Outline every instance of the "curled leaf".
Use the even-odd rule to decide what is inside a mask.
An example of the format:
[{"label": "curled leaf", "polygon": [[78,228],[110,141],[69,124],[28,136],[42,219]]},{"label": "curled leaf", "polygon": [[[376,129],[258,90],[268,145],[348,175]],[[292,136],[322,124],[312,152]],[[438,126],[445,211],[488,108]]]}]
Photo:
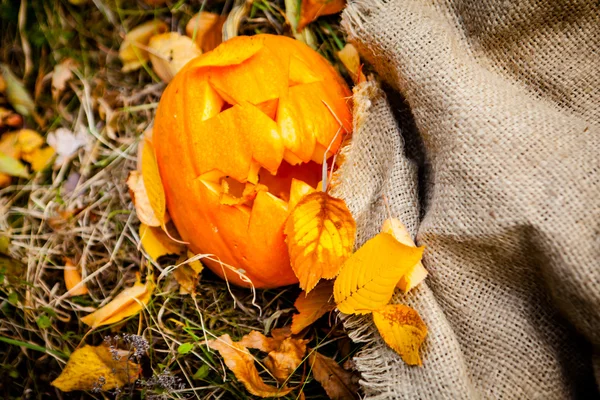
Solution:
[{"label": "curled leaf", "polygon": [[68,296],[78,296],[87,294],[88,292],[87,286],[85,284],[79,285],[82,281],[82,277],[78,267],[69,259],[65,257],[64,275],[64,279],[66,287],[68,291]]},{"label": "curled leaf", "polygon": [[128,177],[127,182],[130,194],[134,203],[138,219],[145,225],[153,227],[157,227],[162,225],[162,221],[157,217],[150,203],[141,172],[135,171],[131,171]]},{"label": "curled leaf", "polygon": [[359,399],[358,394],[359,386],[353,373],[347,371],[340,367],[336,361],[313,350],[309,356],[309,364],[312,369],[313,377],[322,385],[330,399],[339,400],[350,400]]},{"label": "curled leaf", "polygon": [[172,254],[180,254],[185,250],[185,246],[173,240],[160,228],[150,227],[142,223],[140,226],[139,233],[141,244],[144,249],[153,260],[156,261],[162,256]]},{"label": "curled leaf", "polygon": [[167,220],[166,207],[166,198],[158,166],[155,155],[154,149],[150,141],[145,139],[144,146],[142,150],[142,168],[143,184],[145,188],[149,203],[154,214],[157,218],[160,226],[164,226]]},{"label": "curled leaf", "polygon": [[351,254],[355,238],[356,224],[344,201],[333,197],[320,191],[308,194],[300,200],[290,215],[285,227],[286,240],[293,269],[300,282],[300,287],[308,293],[312,290],[321,278],[331,279],[336,277],[344,260]]},{"label": "curled leaf", "polygon": [[90,314],[80,320],[93,328],[118,322],[124,319],[136,314],[144,308],[149,302],[154,290],[154,283],[151,279],[147,279],[145,284],[141,283],[139,276],[137,280],[133,286],[126,289],[120,293],[110,302],[101,308]]},{"label": "curled leaf", "polygon": [[186,35],[193,39],[199,48],[204,52],[210,51],[217,47],[222,41],[222,30],[226,17],[219,14],[202,11],[192,17],[186,26]]},{"label": "curled leaf", "polygon": [[303,292],[299,295],[294,304],[299,313],[293,315],[293,321],[291,327],[292,333],[297,334],[305,328],[313,323],[326,313],[334,310],[336,306],[333,301],[333,283],[329,281],[322,281],[309,293]]},{"label": "curled leaf", "polygon": [[301,0],[300,19],[298,25],[298,30],[302,30],[306,25],[312,22],[321,16],[335,14],[343,10],[346,2],[345,0]]},{"label": "curled leaf", "polygon": [[[425,279],[428,273],[420,260],[404,275],[403,275],[397,285],[397,287],[401,289],[405,293],[415,287]],[[385,221],[381,231],[390,234],[402,244],[412,247],[416,247],[416,246],[410,234],[402,222],[397,219],[392,218]]]},{"label": "curled leaf", "polygon": [[243,383],[247,390],[253,395],[265,398],[268,397],[281,397],[286,395],[293,389],[285,387],[279,388],[265,384],[261,377],[259,376],[258,371],[254,363],[254,358],[244,346],[232,341],[227,333],[214,340],[208,341],[208,346],[214,350],[218,351],[227,366],[234,374],[239,381]]},{"label": "curled leaf", "polygon": [[[180,286],[180,294],[195,294],[199,279],[199,275],[202,271],[204,267],[199,260],[188,262],[184,260],[173,272],[173,274]],[[195,255],[189,251],[187,253],[187,257],[191,259]]]},{"label": "curled leaf", "polygon": [[416,310],[404,305],[396,304],[390,304],[380,310],[373,311],[373,320],[381,335],[384,340],[393,350],[397,352],[406,363],[410,365],[421,365],[422,363],[419,353],[419,349],[427,335],[427,327],[420,317]]},{"label": "curled leaf", "polygon": [[127,72],[139,69],[149,58],[147,46],[152,36],[164,33],[169,29],[164,22],[157,20],[152,20],[137,26],[126,34],[125,39],[122,43],[119,50],[119,57],[123,64],[122,71]]},{"label": "curled leaf", "polygon": [[349,258],[345,262],[334,284],[334,296],[338,309],[342,312],[348,314],[364,314],[384,307],[391,299],[394,289],[400,278],[422,258],[423,248],[416,248],[403,245],[387,233],[380,233],[368,241]]},{"label": "curled leaf", "polygon": [[85,345],[72,353],[65,367],[59,377],[52,382],[52,385],[64,392],[68,392],[76,390],[84,390],[89,391],[96,388],[105,391],[111,390],[135,382],[140,375],[141,371],[141,367],[128,359],[129,351],[113,350],[104,345],[98,346]]},{"label": "curled leaf", "polygon": [[160,78],[165,82],[170,82],[178,71],[182,68],[191,60],[202,54],[196,43],[190,38],[175,32],[171,32],[153,36],[150,40],[148,46],[153,69]]}]

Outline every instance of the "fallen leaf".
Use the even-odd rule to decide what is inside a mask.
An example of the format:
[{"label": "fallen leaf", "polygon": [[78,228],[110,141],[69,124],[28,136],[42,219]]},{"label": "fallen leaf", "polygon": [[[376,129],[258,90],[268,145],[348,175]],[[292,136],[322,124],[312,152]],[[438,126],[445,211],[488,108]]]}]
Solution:
[{"label": "fallen leaf", "polygon": [[[199,279],[199,275],[202,271],[204,267],[199,260],[188,262],[185,259],[180,262],[178,267],[172,271],[175,278],[180,286],[180,294],[195,294]],[[187,256],[188,259],[195,256],[188,249]]]},{"label": "fallen leaf", "polygon": [[385,233],[380,233],[368,241],[349,258],[344,263],[334,284],[334,296],[338,310],[346,314],[364,314],[384,307],[391,299],[394,289],[400,278],[422,258],[423,247],[416,248],[407,246],[397,241],[392,235]]},{"label": "fallen leaf", "polygon": [[148,277],[145,284],[141,283],[139,274],[137,280],[133,286],[126,289],[120,293],[111,301],[107,304],[81,319],[82,322],[94,328],[101,326],[115,323],[136,314],[144,308],[149,302],[154,290],[154,281]]},{"label": "fallen leaf", "polygon": [[185,249],[184,245],[173,240],[160,228],[154,227],[150,227],[142,223],[140,224],[139,235],[142,246],[151,259],[156,262],[161,256],[172,254],[181,254]]},{"label": "fallen leaf", "polygon": [[17,132],[4,133],[0,138],[0,152],[10,157],[15,159],[19,159],[21,155],[21,148],[18,142],[18,136]]},{"label": "fallen leaf", "polygon": [[299,295],[294,304],[299,313],[293,315],[293,321],[291,327],[291,332],[297,334],[307,327],[311,325],[322,316],[326,313],[334,310],[336,306],[333,301],[333,282],[329,281],[322,281],[309,293],[303,292]]},{"label": "fallen leaf", "polygon": [[19,148],[20,152],[29,153],[43,146],[45,142],[43,137],[37,132],[33,130],[29,129],[22,129],[16,132],[17,141],[17,145]]},{"label": "fallen leaf", "polygon": [[212,349],[218,351],[227,366],[234,374],[239,381],[243,383],[247,390],[253,395],[265,398],[268,397],[281,397],[286,395],[293,389],[285,387],[279,388],[265,384],[259,375],[252,356],[246,348],[238,343],[233,342],[228,334],[224,334],[218,338],[208,342],[208,346]]},{"label": "fallen leaf", "polygon": [[222,41],[222,31],[223,25],[227,17],[219,14],[202,11],[192,17],[186,26],[186,35],[193,39],[199,48],[204,52],[210,51],[217,47]]},{"label": "fallen leaf", "polygon": [[69,297],[74,296],[78,296],[87,294],[88,292],[87,286],[84,284],[76,288],[75,287],[82,282],[82,277],[78,267],[68,258],[65,257],[64,260],[65,264],[64,269],[64,277],[65,285],[67,289]]},{"label": "fallen leaf", "polygon": [[73,70],[77,64],[73,59],[67,58],[55,66],[52,74],[51,83],[52,96],[54,100],[57,100],[61,93],[66,89],[66,85],[68,81],[72,79],[74,75]]},{"label": "fallen leaf", "polygon": [[300,19],[298,25],[298,31],[302,30],[307,25],[321,16],[339,13],[345,7],[346,1],[344,0],[301,0],[300,13]]},{"label": "fallen leaf", "polygon": [[137,216],[143,225],[154,227],[158,227],[162,225],[162,221],[157,217],[150,203],[142,175],[138,170],[130,172],[126,183],[129,189],[130,195],[135,206]]},{"label": "fallen leaf", "polygon": [[300,282],[300,287],[308,293],[312,290],[321,278],[331,279],[336,277],[344,260],[351,254],[354,244],[356,225],[352,216],[343,200],[335,198],[321,191],[308,194],[300,200],[290,215],[285,227],[286,240],[292,267]]},{"label": "fallen leaf", "polygon": [[0,69],[6,85],[6,95],[10,103],[18,113],[24,116],[31,116],[35,115],[35,105],[29,93],[21,81],[16,77],[8,66],[4,64],[0,64]]},{"label": "fallen leaf", "polygon": [[49,133],[47,137],[47,142],[56,152],[58,156],[55,162],[55,167],[60,167],[78,151],[81,147],[91,147],[90,138],[85,129],[81,129],[74,133],[68,129],[61,127],[52,132]]},{"label": "fallen leaf", "polygon": [[155,216],[156,216],[160,226],[164,227],[168,219],[166,208],[166,198],[158,166],[155,155],[154,149],[150,141],[145,139],[144,146],[142,150],[142,171],[143,183],[147,196],[148,201]]},{"label": "fallen leaf", "polygon": [[73,352],[59,377],[52,382],[52,385],[64,392],[68,392],[76,390],[82,390],[89,391],[96,389],[107,391],[135,382],[140,375],[141,371],[140,365],[128,360],[129,351],[119,350],[112,350],[107,346],[103,345],[99,346],[94,346],[86,345]]},{"label": "fallen leaf", "polygon": [[44,170],[50,164],[56,153],[52,147],[45,147],[36,149],[28,153],[24,153],[22,156],[22,159],[30,163],[32,170],[36,172]]},{"label": "fallen leaf", "polygon": [[427,335],[427,327],[420,317],[416,310],[404,305],[396,304],[390,304],[379,310],[373,311],[373,320],[381,335],[384,340],[393,350],[397,352],[406,363],[410,365],[423,365],[419,353],[419,349]]},{"label": "fallen leaf", "polygon": [[126,34],[125,39],[122,43],[119,50],[119,57],[123,64],[122,71],[127,72],[139,69],[149,58],[147,46],[152,36],[164,33],[168,31],[167,25],[163,22],[159,20],[152,20],[137,26]]},{"label": "fallen leaf", "polygon": [[330,399],[337,400],[353,400],[358,398],[359,385],[357,383],[353,373],[347,371],[340,367],[336,361],[313,350],[309,355],[309,364],[312,370],[313,377],[322,385]]},{"label": "fallen leaf", "polygon": [[362,72],[361,64],[359,55],[357,50],[351,43],[347,43],[342,50],[338,51],[337,54],[338,57],[346,69],[349,73],[355,83],[365,82],[366,78]]},{"label": "fallen leaf", "polygon": [[267,353],[276,350],[285,338],[285,337],[279,339],[275,338],[270,338],[257,331],[253,330],[248,334],[244,335],[238,343],[242,346],[246,348],[252,348],[260,350]]},{"label": "fallen leaf", "polygon": [[175,32],[170,32],[153,36],[150,40],[148,46],[153,69],[160,78],[165,82],[170,82],[179,70],[180,70],[191,60],[202,54],[196,43],[190,38]]},{"label": "fallen leaf", "polygon": [[292,373],[294,373],[302,362],[307,350],[306,344],[309,340],[289,338],[285,338],[280,344],[278,348],[268,353],[267,357],[263,361],[265,365],[277,380],[281,383],[286,381]]},{"label": "fallen leaf", "polygon": [[29,174],[26,166],[16,159],[8,156],[3,153],[0,153],[0,174],[4,174],[17,177],[28,178]]},{"label": "fallen leaf", "polygon": [[[390,234],[402,244],[412,247],[416,247],[416,246],[409,232],[400,220],[392,218],[385,221],[381,231]],[[412,267],[405,275],[403,275],[397,285],[404,293],[406,293],[423,281],[428,274],[421,261],[420,261]]]},{"label": "fallen leaf", "polygon": [[0,107],[0,130],[11,129],[17,129],[23,126],[23,118],[17,113],[4,107]]}]

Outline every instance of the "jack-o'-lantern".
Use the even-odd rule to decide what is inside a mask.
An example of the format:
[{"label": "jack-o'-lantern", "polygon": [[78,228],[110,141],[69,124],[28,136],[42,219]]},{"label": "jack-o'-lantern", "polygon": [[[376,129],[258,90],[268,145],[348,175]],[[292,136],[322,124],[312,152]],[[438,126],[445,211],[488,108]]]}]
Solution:
[{"label": "jack-o'-lantern", "polygon": [[301,42],[281,36],[258,35],[251,37],[236,37],[191,61],[176,75],[163,94],[157,113],[152,141],[165,192],[168,211],[181,237],[194,253],[213,254],[216,261],[203,261],[217,274],[238,285],[249,286],[248,278],[256,288],[278,287],[298,282],[291,268],[283,231],[284,225],[290,211],[289,198],[298,198],[310,188],[316,188],[321,179],[323,160],[337,152],[343,139],[351,130],[351,93],[342,79],[324,58]]}]

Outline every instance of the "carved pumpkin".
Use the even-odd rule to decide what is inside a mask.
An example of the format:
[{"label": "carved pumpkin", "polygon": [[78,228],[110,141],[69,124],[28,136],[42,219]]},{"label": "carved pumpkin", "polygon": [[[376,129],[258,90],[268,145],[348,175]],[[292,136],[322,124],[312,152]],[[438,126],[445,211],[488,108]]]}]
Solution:
[{"label": "carved pumpkin", "polygon": [[351,113],[350,92],[341,78],[323,57],[302,43],[286,37],[267,35],[258,35],[251,37],[235,37],[190,62],[175,77],[162,95],[155,122],[153,141],[161,177],[165,191],[168,211],[179,233],[194,253],[213,253],[222,263],[203,260],[215,273],[238,285],[249,286],[249,282],[239,275],[245,275],[256,288],[276,287],[296,283],[297,279],[291,268],[282,230],[290,210],[287,203],[316,187],[321,179],[323,157],[329,146],[328,158],[337,151],[343,138],[351,129]]}]

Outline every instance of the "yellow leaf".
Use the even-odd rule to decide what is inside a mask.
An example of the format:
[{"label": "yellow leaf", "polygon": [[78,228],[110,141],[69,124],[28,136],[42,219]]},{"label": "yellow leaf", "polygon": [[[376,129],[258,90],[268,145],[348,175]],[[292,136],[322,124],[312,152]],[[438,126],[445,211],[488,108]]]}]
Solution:
[{"label": "yellow leaf", "polygon": [[142,246],[148,255],[155,261],[156,261],[162,256],[170,254],[180,254],[185,250],[185,246],[172,240],[166,234],[162,229],[148,226],[142,223],[140,226],[139,235]]},{"label": "yellow leaf", "polygon": [[[196,287],[199,281],[199,275],[202,271],[204,267],[199,260],[188,262],[184,259],[177,268],[173,270],[173,274],[180,286],[180,294],[196,294]],[[190,258],[196,256],[188,250],[187,257]]]},{"label": "yellow leaf", "polygon": [[340,311],[347,314],[364,314],[382,308],[390,301],[395,287],[400,278],[422,258],[423,247],[416,248],[403,245],[387,233],[381,233],[368,241],[359,249],[344,263],[334,285],[334,295],[337,306]]},{"label": "yellow leaf", "polygon": [[45,142],[43,137],[37,132],[33,130],[27,129],[22,129],[17,132],[17,144],[22,152],[27,153],[31,152],[41,147]]},{"label": "yellow leaf", "polygon": [[358,75],[360,67],[360,58],[357,50],[351,43],[347,43],[342,50],[338,51],[337,54],[338,57],[343,64],[347,71],[352,75],[353,79]]},{"label": "yellow leaf", "polygon": [[27,178],[29,174],[26,166],[16,159],[13,158],[2,153],[0,153],[0,173],[12,176]]},{"label": "yellow leaf", "polygon": [[37,148],[30,152],[24,153],[22,155],[22,159],[30,163],[32,170],[38,172],[44,169],[50,164],[56,153],[52,147],[46,147],[44,148]]},{"label": "yellow leaf", "polygon": [[160,226],[164,226],[167,220],[166,213],[166,198],[152,143],[148,140],[146,140],[142,151],[142,173],[144,186],[147,194],[149,203],[155,215],[160,223]]},{"label": "yellow leaf", "polygon": [[309,356],[308,360],[312,371],[313,377],[322,385],[330,399],[349,400],[358,399],[358,393],[359,387],[357,377],[352,373],[341,368],[336,361],[313,350]]},{"label": "yellow leaf", "polygon": [[72,353],[65,367],[59,377],[52,382],[52,385],[64,392],[79,390],[89,391],[95,388],[101,388],[101,390],[106,391],[127,385],[136,381],[141,372],[141,367],[137,364],[128,360],[129,352],[120,350],[111,351],[106,345],[96,346],[85,345]]},{"label": "yellow leaf", "polygon": [[190,38],[175,32],[171,32],[153,36],[150,40],[148,46],[150,50],[149,54],[153,69],[160,78],[165,82],[170,82],[176,74],[182,68],[191,60],[202,54],[196,43]]},{"label": "yellow leaf", "polygon": [[313,323],[326,313],[332,311],[336,306],[333,302],[333,283],[330,281],[324,281],[317,285],[314,290],[307,294],[304,291],[299,295],[294,304],[299,313],[293,315],[293,321],[291,327],[292,333],[297,334],[305,328]]},{"label": "yellow leaf", "polygon": [[119,57],[123,64],[122,71],[126,72],[135,70],[141,67],[145,61],[149,58],[147,46],[152,36],[166,32],[168,28],[166,24],[159,20],[152,20],[137,26],[126,34],[125,39],[122,43],[119,50]]},{"label": "yellow leaf", "polygon": [[18,160],[21,156],[21,147],[18,142],[18,136],[17,132],[4,133],[0,138],[0,152],[7,156]]},{"label": "yellow leaf", "polygon": [[142,175],[139,171],[131,171],[126,182],[128,186],[130,194],[134,203],[138,218],[142,224],[154,227],[161,226],[162,224],[160,220],[155,213],[150,203]]},{"label": "yellow leaf", "polygon": [[126,289],[115,297],[114,299],[103,307],[88,315],[80,320],[93,328],[118,322],[126,318],[136,314],[144,308],[148,303],[154,290],[154,283],[151,279],[147,279],[145,284],[142,284],[139,277],[133,286]]},{"label": "yellow leaf", "polygon": [[204,52],[210,51],[217,47],[222,41],[222,27],[227,17],[219,14],[202,11],[192,17],[186,26],[186,33],[190,38],[194,39],[198,47]]},{"label": "yellow leaf", "polygon": [[83,284],[76,288],[75,287],[82,281],[82,277],[77,266],[75,266],[71,260],[65,257],[64,278],[69,297],[74,296],[84,295],[88,293],[87,285]]},{"label": "yellow leaf", "polygon": [[311,186],[304,181],[293,178],[291,182],[290,193],[288,205],[289,210],[293,210],[296,206],[299,201],[306,195],[317,191]]},{"label": "yellow leaf", "polygon": [[[420,260],[403,276],[402,276],[397,285],[404,293],[406,293],[423,281],[426,277],[428,273]],[[408,246],[415,247],[416,246],[410,234],[404,225],[397,219],[393,218],[385,221],[381,231],[390,234],[401,243]]]},{"label": "yellow leaf", "polygon": [[312,290],[321,278],[331,279],[336,277],[344,260],[351,254],[354,244],[356,225],[352,216],[343,200],[332,197],[326,193],[319,191],[307,195],[299,202],[290,215],[285,227],[286,240],[293,270],[300,281],[300,287],[308,293]]},{"label": "yellow leaf", "polygon": [[253,357],[245,347],[232,341],[227,333],[214,340],[208,341],[208,346],[213,349],[218,351],[228,367],[234,374],[239,381],[243,383],[246,388],[251,394],[261,397],[281,397],[286,395],[293,389],[285,387],[279,388],[265,384],[259,375]]},{"label": "yellow leaf", "polygon": [[427,327],[420,317],[416,310],[404,305],[396,304],[394,305],[388,305],[380,310],[373,311],[373,320],[385,342],[395,351],[396,351],[407,364],[412,365],[421,365],[422,363],[419,353],[419,349],[427,335]]}]

